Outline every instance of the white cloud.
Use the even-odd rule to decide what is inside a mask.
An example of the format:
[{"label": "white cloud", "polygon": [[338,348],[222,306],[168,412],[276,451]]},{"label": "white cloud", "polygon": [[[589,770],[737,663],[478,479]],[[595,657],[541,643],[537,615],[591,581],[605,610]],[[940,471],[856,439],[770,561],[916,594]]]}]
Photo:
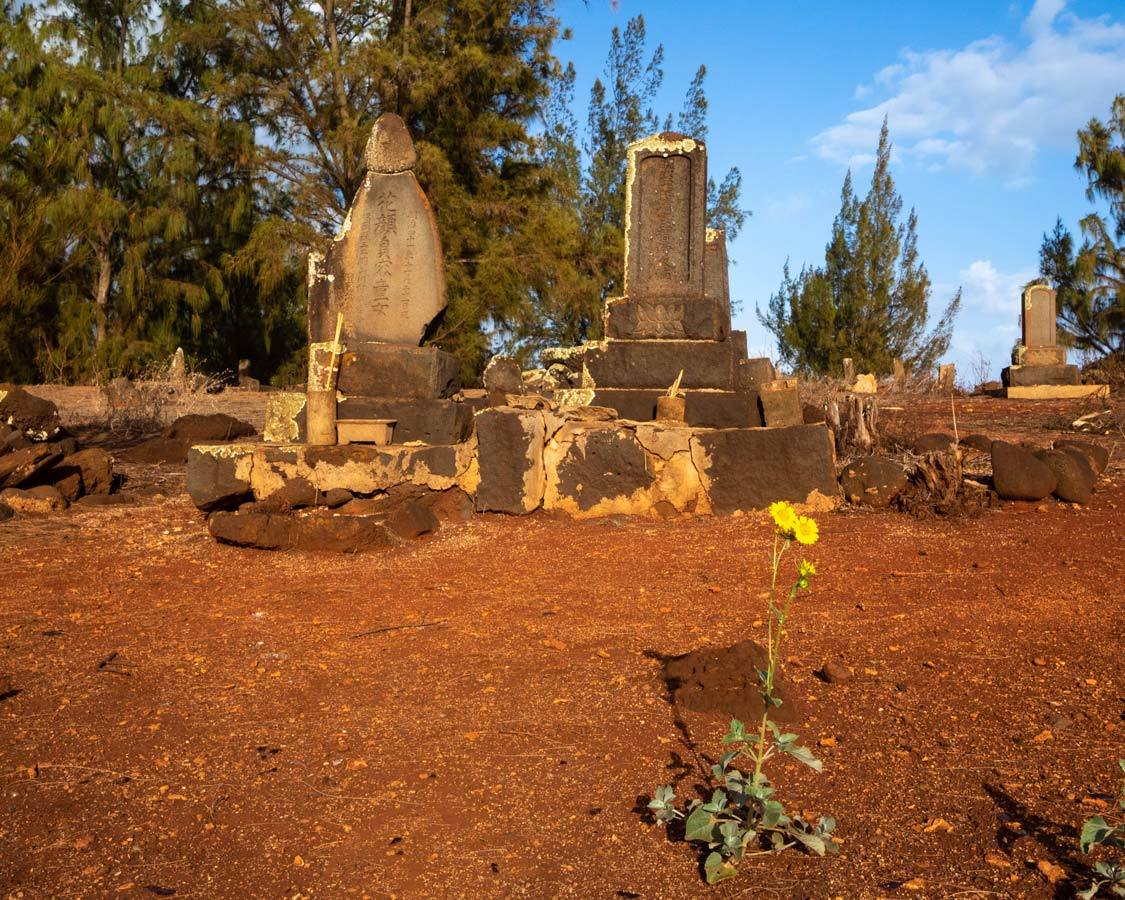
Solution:
[{"label": "white cloud", "polygon": [[[973,375],[982,358],[990,363],[991,378],[999,378],[999,369],[1008,363],[1011,349],[1019,334],[1020,297],[1023,286],[1037,275],[1036,271],[1001,272],[990,260],[976,260],[960,271],[959,278],[962,291],[962,309],[957,321],[949,355],[964,373],[966,379]],[[935,286],[935,295],[944,296],[950,291]]]},{"label": "white cloud", "polygon": [[898,62],[875,73],[871,84],[857,87],[856,98],[884,97],[880,102],[847,115],[843,121],[821,132],[811,141],[822,158],[857,166],[870,160],[884,116],[888,117],[897,152],[932,169],[955,168],[978,174],[997,171],[1012,183],[1023,183],[1038,151],[1044,147],[1073,148],[1076,132],[1092,116],[1105,116],[1114,95],[1125,88],[1125,23],[1106,16],[1084,19],[1065,10],[1065,0],[1038,0],[1022,24],[1020,39],[989,37],[960,48],[919,52],[903,49]]}]

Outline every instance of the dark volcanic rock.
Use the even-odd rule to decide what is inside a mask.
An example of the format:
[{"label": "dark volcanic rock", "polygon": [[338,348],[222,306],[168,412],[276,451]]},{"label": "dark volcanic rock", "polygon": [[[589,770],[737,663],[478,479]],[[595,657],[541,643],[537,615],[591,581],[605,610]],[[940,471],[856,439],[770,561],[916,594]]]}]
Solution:
[{"label": "dark volcanic rock", "polygon": [[629,495],[652,484],[656,477],[649,467],[646,453],[632,432],[613,428],[592,430],[585,433],[583,442],[576,438],[558,464],[558,490],[561,495],[575,498],[581,511],[591,509],[603,500]]},{"label": "dark volcanic rock", "polygon": [[817,674],[826,682],[832,684],[846,683],[851,680],[852,676],[851,672],[843,663],[833,660],[825,663],[822,668]]},{"label": "dark volcanic rock", "polygon": [[511,357],[503,356],[494,356],[489,362],[484,371],[482,378],[485,389],[490,392],[497,391],[508,394],[518,394],[523,392],[522,371],[517,361]]},{"label": "dark volcanic rock", "polygon": [[402,539],[410,539],[436,531],[440,527],[440,523],[432,511],[419,502],[415,501],[410,501],[401,505],[386,518],[386,525]]},{"label": "dark volcanic rock", "polygon": [[1044,499],[1053,492],[1057,484],[1057,477],[1050,467],[1036,458],[1028,449],[1000,440],[992,442],[991,451],[994,487],[1001,498],[1009,500],[1036,501]]},{"label": "dark volcanic rock", "polygon": [[837,496],[839,492],[830,437],[827,428],[817,425],[801,425],[787,428],[718,430],[696,434],[691,441],[702,452],[698,464],[703,470],[714,512],[724,514],[738,510],[761,509],[778,500],[804,502],[814,490],[828,497]]},{"label": "dark volcanic rock", "polygon": [[970,434],[960,440],[961,445],[982,453],[990,453],[993,440],[991,437],[981,434]]},{"label": "dark volcanic rock", "polygon": [[12,452],[0,457],[0,489],[18,486],[29,481],[41,470],[52,466],[62,458],[60,453],[47,444],[31,444],[33,445]]},{"label": "dark volcanic rock", "polygon": [[268,496],[262,501],[261,505],[272,510],[281,511],[313,506],[322,501],[322,496],[305,477],[295,477],[287,480],[281,488]]},{"label": "dark volcanic rock", "polygon": [[187,469],[186,489],[194,504],[201,510],[208,511],[225,508],[235,508],[250,497],[250,483],[236,475],[236,461],[232,457],[215,453],[208,453],[192,448],[189,453]]},{"label": "dark volcanic rock", "polygon": [[116,493],[112,494],[91,494],[80,497],[76,502],[77,507],[97,507],[123,505],[128,505],[136,502],[136,498],[134,495],[125,493]]},{"label": "dark volcanic rock", "polygon": [[15,514],[14,510],[6,503],[0,502],[0,522],[4,521],[13,517]]},{"label": "dark volcanic rock", "polygon": [[1100,475],[1106,469],[1109,459],[1109,452],[1096,443],[1066,439],[1054,441],[1054,447],[1059,450],[1068,451],[1073,450],[1083,454],[1087,459],[1096,475]]},{"label": "dark volcanic rock", "polygon": [[840,478],[841,485],[845,497],[850,503],[880,508],[888,506],[906,487],[908,480],[905,468],[896,461],[885,457],[869,456],[855,461],[846,467]]},{"label": "dark volcanic rock", "polygon": [[504,408],[482,410],[475,418],[479,445],[480,482],[476,494],[477,510],[522,514],[528,513],[539,507],[543,491],[543,449],[545,434],[543,414]]},{"label": "dark volcanic rock", "polygon": [[176,465],[183,464],[187,461],[188,451],[190,444],[182,440],[157,437],[124,449],[118,453],[119,458],[129,463],[154,465],[163,464]]},{"label": "dark volcanic rock", "polygon": [[78,471],[81,477],[83,494],[110,494],[114,484],[113,457],[107,452],[99,448],[91,448],[76,452],[64,458],[57,468]]},{"label": "dark volcanic rock", "polygon": [[1061,450],[1040,450],[1033,455],[1049,467],[1056,476],[1057,483],[1053,492],[1059,499],[1074,503],[1085,504],[1090,501],[1095,479],[1093,471],[1087,462]]},{"label": "dark volcanic rock", "polygon": [[16,488],[8,488],[0,493],[0,501],[21,513],[41,514],[63,510],[68,506],[67,500],[52,486],[46,484],[25,490]]},{"label": "dark volcanic rock", "polygon": [[350,552],[392,546],[398,541],[383,522],[371,517],[355,516],[318,515],[300,517],[279,513],[257,512],[240,513],[221,511],[212,514],[208,520],[209,532],[221,542],[260,549],[279,550],[297,549],[301,550],[335,552]]},{"label": "dark volcanic rock", "polygon": [[474,511],[474,505],[473,498],[459,488],[453,488],[443,491],[432,492],[428,500],[429,508],[440,522],[464,523],[472,518]]},{"label": "dark volcanic rock", "polygon": [[60,421],[57,407],[53,402],[37,397],[18,387],[7,385],[0,387],[0,391],[8,391],[0,402],[0,421],[12,426],[34,440],[46,440],[56,434],[60,427]]},{"label": "dark volcanic rock", "polygon": [[[725,648],[704,648],[664,661],[664,675],[667,686],[674,702],[692,711],[717,714],[727,719],[734,717],[748,723],[760,720],[763,710],[760,685],[757,672],[765,669],[767,662],[765,650],[755,642],[746,640]],[[775,689],[785,702],[773,712],[783,722],[800,721],[802,712],[795,700],[796,691],[781,673]]]},{"label": "dark volcanic rock", "polygon": [[947,433],[935,432],[922,435],[913,442],[913,449],[915,453],[922,454],[933,451],[943,451],[953,444],[955,440],[954,436]]},{"label": "dark volcanic rock", "polygon": [[180,417],[164,430],[162,437],[168,439],[175,439],[188,444],[222,442],[227,442],[254,435],[256,431],[250,424],[223,413],[191,414]]}]

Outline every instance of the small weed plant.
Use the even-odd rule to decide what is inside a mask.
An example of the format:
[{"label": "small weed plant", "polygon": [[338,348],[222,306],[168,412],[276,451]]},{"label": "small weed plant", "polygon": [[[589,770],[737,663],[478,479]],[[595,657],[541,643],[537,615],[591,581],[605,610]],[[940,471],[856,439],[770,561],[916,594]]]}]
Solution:
[{"label": "small weed plant", "polygon": [[775,687],[782,645],[793,602],[817,573],[812,563],[802,559],[796,566],[796,578],[786,591],[779,591],[782,561],[793,544],[812,545],[819,539],[816,521],[798,514],[788,502],[773,503],[769,511],[775,527],[771,564],[771,586],[768,599],[768,640],[766,669],[758,671],[764,713],[755,727],[734,718],[722,742],[729,748],[711,769],[715,787],[709,801],[693,800],[682,810],[678,808],[672,786],[659,787],[648,807],[663,826],[684,818],[686,840],[705,843],[710,850],[703,864],[707,883],[714,885],[737,874],[737,864],[747,856],[775,853],[796,846],[821,856],[837,850],[831,836],[836,820],[822,816],[815,824],[786,812],[765,772],[766,764],[783,753],[819,772],[823,764],[805,747],[799,744],[797,734],[783,732],[772,716],[782,704]]},{"label": "small weed plant", "polygon": [[[1118,812],[1109,814],[1108,820],[1105,816],[1095,816],[1085,821],[1080,837],[1080,849],[1086,854],[1097,844],[1125,851],[1125,783],[1123,783],[1117,804]],[[1118,864],[1100,861],[1094,864],[1095,878],[1089,887],[1076,895],[1083,900],[1090,900],[1096,896],[1103,887],[1109,890],[1115,897],[1125,897],[1125,861]],[[1125,773],[1125,758],[1117,762]]]}]

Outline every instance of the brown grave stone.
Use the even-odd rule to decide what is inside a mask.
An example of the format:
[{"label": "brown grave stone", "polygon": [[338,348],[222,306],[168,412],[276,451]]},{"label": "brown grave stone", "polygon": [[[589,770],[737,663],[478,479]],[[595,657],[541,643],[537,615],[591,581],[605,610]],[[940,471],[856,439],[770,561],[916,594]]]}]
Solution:
[{"label": "brown grave stone", "polygon": [[704,296],[704,254],[706,209],[706,152],[703,143],[685,135],[666,132],[630,144],[627,150],[625,256],[625,295],[631,297],[701,300]]},{"label": "brown grave stone", "polygon": [[708,228],[705,232],[704,261],[704,297],[707,303],[717,305],[720,324],[720,332],[715,339],[724,340],[730,335],[731,313],[729,290],[729,266],[726,243],[726,230]]},{"label": "brown grave stone", "polygon": [[375,342],[418,346],[447,305],[440,239],[432,210],[411,169],[415,158],[412,143],[400,118],[388,112],[377,120],[367,147],[368,172],[349,209],[347,218],[326,254],[309,254],[309,334],[311,343],[332,341],[338,311],[344,314],[344,343],[362,359],[363,346]]}]

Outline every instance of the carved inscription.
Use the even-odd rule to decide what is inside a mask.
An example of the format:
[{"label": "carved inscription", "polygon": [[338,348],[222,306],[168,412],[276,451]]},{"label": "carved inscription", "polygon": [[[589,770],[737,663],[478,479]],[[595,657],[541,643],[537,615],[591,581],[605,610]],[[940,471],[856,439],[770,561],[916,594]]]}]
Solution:
[{"label": "carved inscription", "polygon": [[637,295],[658,295],[685,288],[692,278],[690,246],[691,226],[691,160],[684,156],[674,155],[666,157],[653,155],[642,159],[638,179],[640,198],[637,213],[640,219],[636,224],[639,240],[636,248],[638,268]]},{"label": "carved inscription", "polygon": [[1054,292],[1046,286],[1039,285],[1030,287],[1025,291],[1022,314],[1023,328],[1023,344],[1028,347],[1054,347],[1056,343],[1055,302]]}]

